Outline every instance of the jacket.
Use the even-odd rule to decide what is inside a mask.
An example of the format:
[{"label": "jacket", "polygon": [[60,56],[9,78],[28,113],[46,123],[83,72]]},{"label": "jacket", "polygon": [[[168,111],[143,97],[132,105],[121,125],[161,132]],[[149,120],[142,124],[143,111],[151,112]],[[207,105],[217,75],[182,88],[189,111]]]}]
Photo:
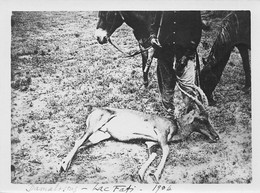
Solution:
[{"label": "jacket", "polygon": [[[181,53],[177,55],[194,55],[201,38],[202,28],[202,23],[201,18],[200,11],[167,11],[161,12],[161,11],[156,13],[153,20],[149,30],[151,37],[157,37],[163,49],[165,47],[173,47]],[[163,16],[162,23],[161,20],[162,15]],[[159,31],[159,29],[161,22],[161,27]]]}]

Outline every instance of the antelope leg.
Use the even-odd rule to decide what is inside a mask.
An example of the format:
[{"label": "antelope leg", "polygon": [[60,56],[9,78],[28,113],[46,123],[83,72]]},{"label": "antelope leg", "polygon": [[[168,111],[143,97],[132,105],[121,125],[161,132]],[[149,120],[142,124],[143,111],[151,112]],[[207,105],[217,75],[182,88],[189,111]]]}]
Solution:
[{"label": "antelope leg", "polygon": [[152,142],[146,142],[147,147],[148,149],[149,155],[148,155],[149,157],[147,161],[143,164],[141,168],[138,172],[139,177],[140,181],[143,181],[144,179],[144,175],[147,169],[156,157],[157,155],[154,151],[153,153],[151,148],[158,143]]},{"label": "antelope leg", "polygon": [[74,156],[78,150],[83,144],[87,139],[88,137],[88,143],[85,145],[88,146],[99,143],[99,142],[109,138],[112,137],[108,133],[101,131],[96,131],[96,132],[89,136],[89,134],[85,133],[80,139],[76,141],[74,146],[72,150],[69,153],[62,161],[59,167],[59,172],[66,171],[69,167]]},{"label": "antelope leg", "polygon": [[68,154],[62,161],[63,162],[59,163],[58,168],[59,172],[66,171],[69,167],[71,163],[71,161],[75,154],[79,148],[86,140],[91,134],[92,133],[84,132],[82,136],[77,140],[76,140],[73,148]]},{"label": "antelope leg", "polygon": [[160,178],[162,171],[165,165],[165,163],[169,153],[169,147],[168,145],[164,145],[163,147],[162,145],[162,152],[163,154],[160,162],[155,173],[154,174],[156,181],[158,182]]}]

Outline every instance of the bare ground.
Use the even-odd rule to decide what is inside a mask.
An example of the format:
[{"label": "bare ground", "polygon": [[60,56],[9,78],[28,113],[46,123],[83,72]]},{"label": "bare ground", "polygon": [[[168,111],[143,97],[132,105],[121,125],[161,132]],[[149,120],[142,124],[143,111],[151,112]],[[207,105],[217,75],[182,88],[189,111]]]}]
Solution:
[{"label": "bare ground", "polygon": [[[31,78],[30,86],[25,87],[13,86],[12,90],[11,119],[11,164],[13,169],[11,182],[16,184],[35,183],[43,184],[50,183],[137,183],[137,171],[148,157],[144,144],[129,144],[113,141],[106,141],[92,147],[80,151],[72,162],[72,166],[67,172],[60,175],[56,173],[55,166],[71,149],[75,140],[84,132],[82,126],[86,116],[86,104],[133,109],[149,113],[163,114],[157,84],[155,61],[153,62],[150,77],[151,82],[147,90],[142,88],[141,56],[125,59],[110,45],[100,46],[93,36],[97,21],[97,12],[14,12],[12,20],[11,63],[13,82],[27,76]],[[195,134],[188,140],[184,142],[170,145],[170,153],[160,183],[250,183],[252,179],[251,102],[251,93],[243,93],[241,89],[244,83],[244,73],[240,56],[235,48],[227,65],[222,78],[214,93],[218,105],[209,108],[210,116],[214,126],[221,139],[218,143],[208,143],[206,139],[199,134]],[[114,42],[124,50],[132,51],[138,48],[131,29],[124,25],[112,35]],[[208,47],[199,46],[199,56],[207,56],[215,36],[216,26],[213,24],[213,31],[203,33],[202,42],[208,43]],[[182,109],[182,104],[180,94],[176,89],[175,103],[177,108]],[[153,171],[160,160],[156,160],[149,169],[148,173]],[[206,17],[208,21],[217,22],[217,18]],[[147,183],[152,183],[150,178],[146,175]]]}]

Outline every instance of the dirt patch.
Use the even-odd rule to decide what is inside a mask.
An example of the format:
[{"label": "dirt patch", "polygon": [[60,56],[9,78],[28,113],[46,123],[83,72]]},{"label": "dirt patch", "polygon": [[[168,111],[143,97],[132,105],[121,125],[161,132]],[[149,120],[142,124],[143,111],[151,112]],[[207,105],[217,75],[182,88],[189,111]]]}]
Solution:
[{"label": "dirt patch", "polygon": [[[122,58],[119,52],[109,45],[102,46],[98,44],[94,37],[94,32],[97,22],[97,12],[14,12],[12,18],[11,64],[13,81],[20,77],[30,76],[31,80],[25,89],[13,88],[12,93],[11,116],[11,163],[13,171],[11,182],[16,184],[33,183],[43,184],[48,183],[137,183],[137,171],[148,157],[144,144],[129,144],[113,141],[106,141],[87,149],[82,149],[76,156],[69,171],[60,175],[56,174],[55,166],[69,151],[72,147],[74,142],[83,132],[82,126],[85,120],[87,104],[120,108],[126,108],[163,115],[157,84],[155,60],[152,64],[149,90],[142,89],[141,57],[127,58]],[[217,106],[209,108],[210,116],[214,126],[221,139],[218,143],[210,144],[199,134],[195,134],[188,141],[170,145],[170,152],[160,183],[250,183],[252,179],[251,108],[251,93],[243,93],[241,89],[244,83],[244,73],[240,56],[236,50],[234,50],[220,82],[215,91]],[[125,50],[134,50],[138,49],[137,43],[130,28],[124,24],[112,36],[114,42]],[[207,56],[215,36],[217,25],[213,25],[213,32],[204,32],[199,49],[200,56]],[[176,89],[175,103],[177,108],[181,108],[181,96]],[[216,23],[219,19],[204,15],[208,20]],[[150,168],[148,173],[154,170],[158,160]],[[209,45],[202,47],[203,42]]]}]

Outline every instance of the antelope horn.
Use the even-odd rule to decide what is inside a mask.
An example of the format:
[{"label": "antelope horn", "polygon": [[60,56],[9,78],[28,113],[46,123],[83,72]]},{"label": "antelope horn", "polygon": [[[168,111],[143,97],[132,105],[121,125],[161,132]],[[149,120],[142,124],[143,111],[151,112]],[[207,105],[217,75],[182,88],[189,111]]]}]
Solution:
[{"label": "antelope horn", "polygon": [[202,104],[206,106],[208,106],[208,100],[205,94],[201,88],[195,85],[190,84],[186,84],[182,81],[180,80],[182,79],[178,78],[179,82],[178,82],[180,87],[188,87],[193,89],[197,91],[201,98]]},{"label": "antelope horn", "polygon": [[179,84],[178,82],[177,85],[177,86],[180,90],[182,92],[197,104],[198,107],[203,114],[207,114],[206,108],[204,106],[196,97],[194,97],[182,89],[180,85]]},{"label": "antelope horn", "polygon": [[195,85],[194,86],[194,87],[198,92],[201,98],[202,103],[204,106],[208,106],[209,105],[208,100],[205,94],[201,88]]}]

